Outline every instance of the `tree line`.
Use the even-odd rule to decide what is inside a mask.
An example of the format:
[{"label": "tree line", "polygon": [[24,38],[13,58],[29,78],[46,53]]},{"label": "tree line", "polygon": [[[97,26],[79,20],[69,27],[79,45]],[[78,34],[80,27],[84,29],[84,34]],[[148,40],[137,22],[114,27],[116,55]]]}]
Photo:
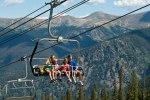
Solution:
[{"label": "tree line", "polygon": [[[61,97],[61,100],[150,100],[150,77],[146,78],[143,78],[143,79],[139,81],[137,77],[136,72],[134,69],[131,74],[131,78],[126,83],[126,87],[125,84],[123,82],[123,64],[120,69],[118,80],[120,80],[117,82],[115,78],[113,84],[113,89],[109,90],[109,91],[104,87],[98,90],[96,83],[93,86],[91,90],[91,94],[86,95],[86,92],[84,92],[84,87],[79,85],[78,87],[78,91],[76,93],[72,93],[70,89],[67,89],[65,95],[64,93]],[[57,100],[54,95],[52,95],[50,96],[43,93],[41,96],[41,100]]]}]

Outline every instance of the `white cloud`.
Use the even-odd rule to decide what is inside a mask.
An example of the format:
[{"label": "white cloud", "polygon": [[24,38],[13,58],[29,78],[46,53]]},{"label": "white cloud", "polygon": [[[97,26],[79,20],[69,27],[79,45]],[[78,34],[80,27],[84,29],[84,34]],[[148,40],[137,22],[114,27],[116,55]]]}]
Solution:
[{"label": "white cloud", "polygon": [[66,6],[67,6],[72,2],[75,0],[69,0],[68,2],[68,0],[61,5]]},{"label": "white cloud", "polygon": [[114,1],[114,5],[120,7],[131,7],[132,9],[132,7],[145,5],[150,3],[150,0],[117,0],[119,1]]},{"label": "white cloud", "polygon": [[48,17],[38,17],[35,19],[48,19]]},{"label": "white cloud", "polygon": [[99,3],[105,3],[107,1],[105,0],[91,0],[87,2],[92,3],[95,5],[97,5]]},{"label": "white cloud", "polygon": [[4,6],[9,6],[15,4],[19,4],[24,2],[24,0],[6,0],[3,2],[5,3],[1,5]]},{"label": "white cloud", "polygon": [[[105,0],[89,0],[88,3],[93,3],[91,4],[97,5],[99,3],[105,3],[107,1]],[[75,1],[73,0],[69,0],[67,1],[62,4],[63,6],[67,6],[71,3]]]},{"label": "white cloud", "polygon": [[89,16],[91,14],[88,14],[84,15],[77,18],[83,18]]},{"label": "white cloud", "polygon": [[66,12],[65,14],[60,15],[62,16],[67,16]]}]

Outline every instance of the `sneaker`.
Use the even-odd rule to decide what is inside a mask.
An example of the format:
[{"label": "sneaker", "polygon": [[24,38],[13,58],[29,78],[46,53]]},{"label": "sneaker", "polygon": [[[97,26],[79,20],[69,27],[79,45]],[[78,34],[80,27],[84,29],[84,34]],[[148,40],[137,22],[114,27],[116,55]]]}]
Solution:
[{"label": "sneaker", "polygon": [[70,81],[71,82],[72,82],[71,78]]},{"label": "sneaker", "polygon": [[80,81],[80,85],[84,86],[82,85],[84,85],[82,81]]},{"label": "sneaker", "polygon": [[72,82],[71,79],[68,79],[67,82]]},{"label": "sneaker", "polygon": [[54,83],[54,80],[51,80],[50,83]]},{"label": "sneaker", "polygon": [[57,83],[57,79],[53,79],[55,84],[56,81]]},{"label": "sneaker", "polygon": [[62,82],[62,79],[59,79],[60,82]]}]

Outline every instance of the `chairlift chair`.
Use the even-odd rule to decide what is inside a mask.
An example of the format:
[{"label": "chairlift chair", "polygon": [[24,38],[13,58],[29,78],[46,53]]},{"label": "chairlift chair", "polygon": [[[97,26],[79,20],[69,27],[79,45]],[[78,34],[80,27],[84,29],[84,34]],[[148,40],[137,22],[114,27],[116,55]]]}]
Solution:
[{"label": "chairlift chair", "polygon": [[[45,5],[50,4],[51,6],[49,18],[48,27],[48,32],[51,37],[52,38],[46,38],[38,39],[35,46],[31,56],[30,59],[30,64],[32,72],[34,76],[43,76],[47,75],[48,77],[48,73],[44,70],[42,68],[44,68],[45,65],[34,64],[33,66],[32,61],[35,59],[46,59],[44,58],[34,58],[34,56],[40,42],[45,41],[50,42],[48,41],[52,42],[63,43],[76,42],[78,45],[78,49],[77,54],[78,52],[77,57],[77,65],[79,62],[79,58],[80,44],[77,40],[69,39],[65,39],[61,36],[54,36],[51,32],[51,23],[53,11],[53,7],[54,8],[59,5],[68,0],[59,1],[61,0],[51,0],[53,1],[49,3],[45,3],[47,4]],[[82,73],[83,74],[84,74],[83,71],[82,67],[78,67],[78,71],[79,69]],[[42,71],[40,70],[42,69]]]},{"label": "chairlift chair", "polygon": [[[5,93],[6,95],[5,100],[34,100],[34,99],[36,95],[35,96],[36,92],[35,94],[35,89],[34,85],[33,80],[31,80],[27,79],[28,74],[27,69],[27,61],[26,57],[22,57],[20,60],[25,62],[26,72],[26,74],[24,78],[20,78],[16,80],[11,80],[6,82],[8,83],[5,85],[5,91],[6,89]],[[21,91],[23,89],[31,89],[32,91],[32,93],[34,95],[22,96],[14,96],[10,97],[8,92],[11,91],[16,90],[20,90]],[[21,82],[23,86],[20,86],[16,84],[21,84]],[[27,92],[31,92],[31,91],[29,91]],[[29,85],[30,82],[30,87]],[[12,94],[14,93],[13,91]]]}]

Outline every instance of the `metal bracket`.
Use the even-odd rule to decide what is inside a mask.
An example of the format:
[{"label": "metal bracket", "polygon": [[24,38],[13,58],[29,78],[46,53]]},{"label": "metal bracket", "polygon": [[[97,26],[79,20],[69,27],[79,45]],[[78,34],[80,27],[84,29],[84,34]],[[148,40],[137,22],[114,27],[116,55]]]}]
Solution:
[{"label": "metal bracket", "polygon": [[22,57],[21,56],[20,61],[25,61],[26,57],[26,56]]},{"label": "metal bracket", "polygon": [[48,3],[49,2],[45,2],[45,5],[48,5],[49,4],[54,8],[60,5],[66,1],[68,0],[59,1],[61,0],[52,0],[52,1]]},{"label": "metal bracket", "polygon": [[64,40],[62,36],[59,36],[57,40],[58,43],[65,41]]}]

